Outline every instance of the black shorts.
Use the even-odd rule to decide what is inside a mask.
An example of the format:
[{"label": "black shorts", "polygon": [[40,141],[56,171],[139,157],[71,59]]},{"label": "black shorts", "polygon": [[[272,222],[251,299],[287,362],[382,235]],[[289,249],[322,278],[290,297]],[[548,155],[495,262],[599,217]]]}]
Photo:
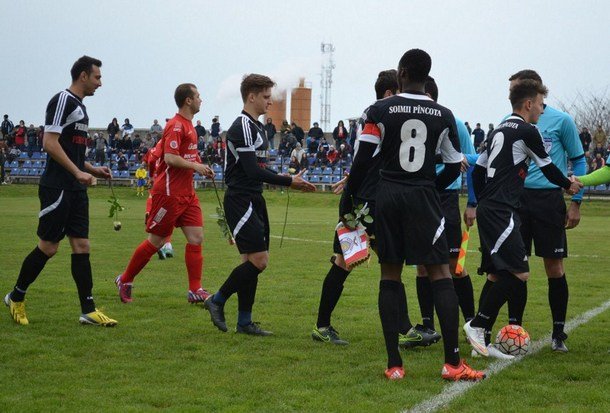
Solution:
[{"label": "black shorts", "polygon": [[500,271],[508,271],[514,274],[529,272],[528,260],[524,245],[519,231],[520,223],[519,214],[506,206],[481,202],[477,209],[477,218],[482,257],[479,273],[489,273],[496,274]]},{"label": "black shorts", "polygon": [[[366,232],[369,237],[369,245],[371,249],[376,250],[375,225],[375,202],[371,201],[367,201],[356,198],[355,197],[354,202],[355,205],[364,204],[366,203],[369,209],[369,215],[373,218],[373,222],[369,224],[363,223],[365,227]],[[334,253],[343,254],[339,241],[337,232],[335,229],[334,233],[333,248]]]},{"label": "black shorts", "polygon": [[461,216],[459,206],[459,194],[457,190],[446,190],[439,193],[442,213],[445,218],[445,229],[449,254],[450,257],[454,258],[458,257],[461,244],[462,235],[461,224]]},{"label": "black shorts", "polygon": [[444,229],[445,221],[441,210],[438,192],[433,186],[411,186],[380,180],[376,202],[376,234],[379,262],[392,264],[423,265],[448,264],[448,252],[446,236]]},{"label": "black shorts", "polygon": [[235,239],[238,250],[242,254],[261,252],[269,250],[269,221],[266,207],[266,203],[261,193],[253,193],[228,189],[225,194],[224,199],[224,210],[227,223]]},{"label": "black shorts", "polygon": [[528,257],[531,253],[533,240],[536,256],[547,258],[564,258],[568,256],[567,240],[565,226],[566,206],[562,191],[558,189],[525,189],[520,199],[519,215],[522,223],[521,228],[521,233]]},{"label": "black shorts", "polygon": [[66,235],[75,238],[88,238],[89,224],[89,205],[88,196],[86,191],[71,191],[39,186],[38,192],[41,208],[40,206],[39,221],[37,235],[42,240],[56,243],[62,240]]}]

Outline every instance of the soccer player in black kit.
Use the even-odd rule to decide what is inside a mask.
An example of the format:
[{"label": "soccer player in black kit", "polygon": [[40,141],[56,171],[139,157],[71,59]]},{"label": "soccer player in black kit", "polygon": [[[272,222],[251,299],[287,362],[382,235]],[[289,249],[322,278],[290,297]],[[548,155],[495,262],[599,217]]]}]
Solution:
[{"label": "soccer player in black kit", "polygon": [[227,328],[224,313],[224,303],[236,292],[238,297],[238,318],[236,332],[264,337],[273,333],[261,329],[257,324],[252,322],[252,310],[255,298],[259,274],[265,270],[269,259],[269,223],[265,200],[262,195],[263,183],[284,186],[304,191],[315,191],[315,186],[301,177],[305,170],[294,176],[279,175],[263,167],[264,159],[257,157],[257,153],[264,154],[268,148],[268,141],[259,117],[267,112],[272,103],[271,90],[275,84],[269,77],[257,74],[251,74],[244,77],[240,89],[244,108],[227,132],[227,149],[225,157],[225,182],[228,188],[224,198],[224,209],[227,222],[242,258],[242,263],[234,269],[219,290],[204,301],[204,307],[209,311],[213,324],[222,331],[226,332]]},{"label": "soccer player in black kit", "polygon": [[[331,324],[331,315],[341,296],[345,282],[351,271],[346,265],[336,230],[334,234],[333,250],[335,254],[332,260],[331,267],[323,282],[317,321],[311,335],[314,340],[339,345],[348,345],[347,341],[340,338],[338,333]],[[355,204],[367,204],[371,215],[374,216],[376,191],[379,180],[380,157],[377,149],[370,163],[364,180],[355,196]],[[379,100],[396,94],[398,90],[397,75],[396,70],[387,70],[379,73],[375,86],[376,98]],[[401,296],[400,301],[402,305],[399,333],[404,336],[412,327],[407,310],[404,286],[399,292]],[[371,249],[376,250],[375,233],[375,222],[368,224],[364,223],[370,242]],[[377,144],[378,139],[374,138],[373,142],[359,134],[355,146],[355,152],[357,153],[362,138],[370,143]],[[360,119],[359,123],[361,128],[367,117],[368,107]],[[347,201],[346,197],[351,196],[351,191],[343,191],[341,202]]]},{"label": "soccer player in black kit", "polygon": [[[398,67],[398,79],[401,93],[379,101],[369,108],[362,133],[360,147],[355,159],[347,186],[348,195],[356,193],[367,171],[367,166],[376,148],[375,141],[380,144],[381,165],[375,216],[379,261],[381,265],[381,276],[378,305],[388,358],[385,376],[392,381],[404,378],[404,370],[398,346],[402,269],[404,265],[424,265],[432,283],[434,299],[443,337],[446,361],[440,374],[444,380],[480,380],[485,376],[483,372],[474,370],[460,359],[458,345],[458,302],[448,264],[448,249],[437,188],[444,189],[459,176],[462,157],[454,118],[450,110],[436,103],[424,93],[424,86],[431,67],[431,58],[424,50],[412,49],[403,54]],[[435,157],[438,147],[445,167],[441,174],[436,175]],[[342,205],[342,215],[353,207],[347,202]]]},{"label": "soccer player in black kit", "polygon": [[80,323],[104,326],[115,326],[117,322],[96,309],[92,294],[92,274],[89,256],[90,246],[88,236],[89,229],[88,198],[86,188],[94,183],[95,178],[111,179],[111,173],[107,167],[93,167],[85,158],[89,119],[83,101],[86,96],[92,96],[101,85],[101,61],[85,55],[76,61],[71,69],[72,84],[69,88],[56,94],[47,105],[43,144],[45,151],[50,155],[39,184],[39,196],[41,208],[37,233],[39,240],[38,244],[24,260],[14,290],[5,296],[4,300],[16,324],[27,325],[28,321],[25,310],[25,295],[28,288],[36,279],[43,269],[46,263],[57,251],[61,240],[67,235],[72,248],[71,267],[72,275],[77,287],[82,313],[79,319]]},{"label": "soccer player in black kit", "polygon": [[511,88],[509,98],[514,113],[500,124],[486,140],[486,149],[479,158],[473,172],[473,186],[478,203],[477,218],[482,255],[480,271],[495,274],[498,279],[490,288],[480,304],[476,317],[464,325],[464,330],[475,351],[484,356],[490,355],[485,342],[485,331],[491,329],[501,307],[510,298],[521,320],[527,300],[526,282],[529,276],[529,268],[526,249],[519,230],[521,223],[517,209],[527,175],[530,159],[534,161],[548,180],[571,194],[577,193],[580,188],[579,184],[566,178],[552,162],[544,147],[542,136],[534,125],[544,110],[544,98],[548,91],[543,84],[535,80],[525,79],[517,83]]}]

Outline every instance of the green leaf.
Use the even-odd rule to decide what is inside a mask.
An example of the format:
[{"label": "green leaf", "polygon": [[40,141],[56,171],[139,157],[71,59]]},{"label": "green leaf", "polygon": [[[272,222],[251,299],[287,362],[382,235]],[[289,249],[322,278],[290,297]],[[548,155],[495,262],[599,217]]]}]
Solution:
[{"label": "green leaf", "polygon": [[370,215],[366,215],[363,219],[364,222],[368,224],[374,223],[373,222],[374,220],[373,219]]},{"label": "green leaf", "polygon": [[352,213],[348,213],[344,215],[345,220],[353,220],[355,219],[355,215]]},{"label": "green leaf", "polygon": [[358,221],[354,220],[349,220],[348,222],[347,220],[347,224],[350,228],[354,228],[358,225]]}]

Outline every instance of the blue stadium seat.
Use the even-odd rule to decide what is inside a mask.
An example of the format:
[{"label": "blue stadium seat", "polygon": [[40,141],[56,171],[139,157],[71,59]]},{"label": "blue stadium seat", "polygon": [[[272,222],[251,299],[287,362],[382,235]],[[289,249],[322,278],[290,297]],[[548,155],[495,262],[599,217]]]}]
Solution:
[{"label": "blue stadium seat", "polygon": [[120,178],[124,178],[122,179],[129,178],[129,171],[120,171],[119,179]]},{"label": "blue stadium seat", "polygon": [[37,169],[37,176],[41,176],[44,172],[44,169]]},{"label": "blue stadium seat", "polygon": [[269,152],[269,156],[273,157],[277,156],[278,151],[275,149],[270,149]]},{"label": "blue stadium seat", "polygon": [[313,173],[317,175],[321,175],[322,173],[321,167],[315,167],[313,171]]},{"label": "blue stadium seat", "polygon": [[277,165],[271,165],[270,164],[269,169],[275,172],[278,172],[278,169]]},{"label": "blue stadium seat", "polygon": [[27,176],[29,174],[29,170],[24,168],[21,168],[17,170],[19,176]]},{"label": "blue stadium seat", "polygon": [[319,176],[317,175],[313,175],[309,177],[309,182],[312,183],[319,183],[320,181]]},{"label": "blue stadium seat", "polygon": [[38,160],[37,160],[33,163],[33,167],[38,168],[38,169],[43,168],[42,161]]},{"label": "blue stadium seat", "polygon": [[132,162],[136,161],[136,156],[135,154],[131,154],[133,155],[129,156],[128,161]]},{"label": "blue stadium seat", "polygon": [[41,155],[41,159],[47,159],[47,154],[46,152],[42,152]]},{"label": "blue stadium seat", "polygon": [[333,184],[339,182],[342,178],[341,176],[333,175],[332,178],[332,182]]},{"label": "blue stadium seat", "polygon": [[37,176],[38,174],[38,170],[34,168],[28,170],[28,176]]},{"label": "blue stadium seat", "polygon": [[324,184],[330,184],[331,182],[331,176],[329,175],[324,175],[323,177],[322,175],[320,182]]},{"label": "blue stadium seat", "polygon": [[216,173],[214,180],[218,182],[224,181],[223,180],[223,174],[221,171],[220,173]]},{"label": "blue stadium seat", "polygon": [[323,172],[323,175],[331,175],[332,173],[332,168],[330,167],[326,167]]},{"label": "blue stadium seat", "polygon": [[11,166],[11,164],[7,159],[4,163],[4,167],[7,168],[11,168],[10,164]]},{"label": "blue stadium seat", "polygon": [[19,159],[28,159],[28,155],[27,152],[22,152],[19,157]]},{"label": "blue stadium seat", "polygon": [[339,167],[336,167],[334,171],[334,175],[341,176],[342,174],[342,168],[338,166]]},{"label": "blue stadium seat", "polygon": [[34,152],[32,158],[33,159],[41,159],[41,153],[39,152]]},{"label": "blue stadium seat", "polygon": [[24,168],[30,168],[32,167],[32,163],[29,159],[25,161],[22,166]]},{"label": "blue stadium seat", "polygon": [[15,160],[10,163],[10,168],[14,169],[15,168],[19,168],[19,162],[16,160]]},{"label": "blue stadium seat", "polygon": [[282,168],[282,173],[287,173],[289,168],[288,165],[283,165]]},{"label": "blue stadium seat", "polygon": [[596,191],[605,191],[606,189],[606,185],[602,184],[603,185],[597,185],[595,188]]}]

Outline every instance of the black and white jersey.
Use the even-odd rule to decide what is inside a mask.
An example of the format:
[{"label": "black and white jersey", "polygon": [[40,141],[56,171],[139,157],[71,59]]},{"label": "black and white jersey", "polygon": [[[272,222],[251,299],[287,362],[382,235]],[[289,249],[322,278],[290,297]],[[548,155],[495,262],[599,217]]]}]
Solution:
[{"label": "black and white jersey", "polygon": [[486,168],[486,183],[479,196],[479,201],[488,200],[514,208],[518,207],[520,197],[523,191],[525,179],[527,176],[530,160],[534,161],[538,167],[542,168],[552,163],[551,159],[545,150],[542,136],[536,127],[524,121],[522,117],[513,114],[501,123],[486,139],[486,149],[478,158],[477,165]]},{"label": "black and white jersey", "polygon": [[[80,170],[85,171],[85,154],[88,135],[88,125],[89,119],[85,107],[80,98],[75,95],[68,90],[64,90],[53,96],[47,106],[44,131],[47,132],[60,134],[59,143],[68,157]],[[86,190],[86,186],[78,182],[76,178],[51,157],[47,161],[45,170],[40,179],[40,185],[48,187],[73,191],[78,190]]]},{"label": "black and white jersey", "polygon": [[[371,202],[375,200],[380,177],[379,173],[381,164],[380,149],[379,145],[378,145],[369,164],[368,170],[364,179],[359,187],[355,197],[359,199]],[[364,127],[370,107],[363,112],[363,113],[358,122],[357,137],[354,146],[354,159],[358,151],[362,135],[362,131]]]},{"label": "black and white jersey", "polygon": [[419,185],[434,186],[436,177],[435,153],[440,152],[444,163],[460,163],[463,157],[460,151],[460,145],[454,117],[450,110],[436,103],[425,94],[402,93],[379,100],[369,108],[360,140],[380,144],[381,168],[380,173],[381,179],[408,185]]},{"label": "black and white jersey", "polygon": [[225,182],[229,188],[244,190],[251,192],[262,192],[264,184],[260,181],[251,179],[245,172],[240,162],[240,153],[247,152],[254,152],[257,156],[257,163],[262,167],[266,161],[266,156],[269,145],[262,123],[252,117],[243,110],[228,130],[226,135],[227,145],[227,150],[225,156]]}]

